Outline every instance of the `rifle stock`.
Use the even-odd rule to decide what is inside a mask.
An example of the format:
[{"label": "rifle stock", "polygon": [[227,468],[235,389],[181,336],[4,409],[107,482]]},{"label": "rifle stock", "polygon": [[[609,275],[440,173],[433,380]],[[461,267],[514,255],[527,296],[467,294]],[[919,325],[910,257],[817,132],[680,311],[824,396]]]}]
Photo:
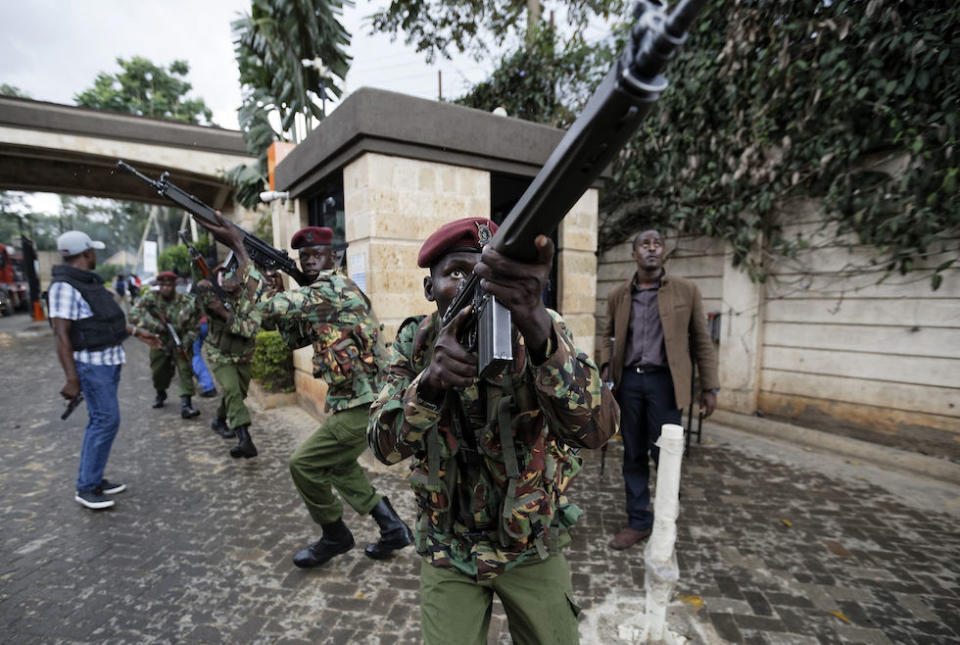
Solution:
[{"label": "rifle stock", "polygon": [[232,312],[232,306],[226,294],[216,280],[206,261],[200,252],[187,239],[184,231],[180,230],[178,234],[183,244],[187,246],[191,258],[204,278],[210,281],[212,290],[224,307],[227,312]]},{"label": "rifle stock", "polygon": [[153,312],[159,320],[166,328],[169,334],[170,334],[176,350],[186,362],[190,363],[190,358],[180,338],[172,324],[168,321],[164,315],[155,309]]},{"label": "rifle stock", "polygon": [[[155,188],[158,193],[190,213],[199,221],[205,221],[214,225],[219,225],[215,210],[194,196],[188,193],[169,181],[169,173],[165,171],[161,174],[160,179],[155,181],[144,175],[122,160],[118,160],[117,165]],[[303,273],[298,269],[294,260],[290,258],[286,251],[276,249],[259,238],[236,224],[229,223],[243,234],[243,242],[253,262],[264,268],[281,270],[292,277],[302,286],[310,282]]]},{"label": "rifle stock", "polygon": [[[706,0],[681,0],[669,15],[661,3],[650,0],[642,0],[634,6],[635,21],[626,48],[589,100],[583,112],[573,124],[489,242],[493,249],[515,260],[532,261],[536,256],[534,241],[538,234],[551,234],[569,211],[628,141],[669,83],[660,73],[678,48],[686,39],[686,31]],[[444,314],[443,323],[448,323],[462,309],[472,304],[474,310],[461,329],[460,340],[468,348],[479,353],[478,374],[483,377],[495,374],[512,361],[510,342],[510,312],[481,290],[477,275],[471,275]],[[504,351],[504,337],[509,351]]]}]

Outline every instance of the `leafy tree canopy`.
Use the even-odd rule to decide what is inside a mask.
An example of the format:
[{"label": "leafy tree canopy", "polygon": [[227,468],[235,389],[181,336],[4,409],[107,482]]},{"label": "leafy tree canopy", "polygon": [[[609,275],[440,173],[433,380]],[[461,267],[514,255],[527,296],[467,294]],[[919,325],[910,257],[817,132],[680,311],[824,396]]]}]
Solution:
[{"label": "leafy tree canopy", "polygon": [[535,0],[391,0],[389,7],[372,14],[372,31],[388,33],[395,37],[402,31],[406,43],[414,45],[418,52],[424,53],[428,62],[433,62],[439,56],[449,58],[453,52],[467,53],[478,59],[502,48],[504,44],[525,39],[532,23],[535,30],[546,16],[545,10],[553,9],[566,26],[564,30],[570,43],[577,47],[583,44],[583,33],[587,25],[598,18],[605,20],[624,13],[628,4],[623,0],[560,0],[545,4]]},{"label": "leafy tree canopy", "polygon": [[42,214],[30,212],[22,193],[7,191],[0,191],[0,244],[11,244],[20,237],[21,231],[35,242],[38,250],[56,250],[56,238],[59,234],[58,222],[56,218]]},{"label": "leafy tree canopy", "polygon": [[[344,48],[350,43],[350,36],[340,22],[343,6],[352,6],[351,0],[251,0],[251,11],[232,23],[236,56],[244,98],[238,117],[249,152],[258,156],[257,163],[233,167],[227,173],[227,179],[238,189],[237,200],[249,209],[257,204],[259,192],[265,189],[267,174],[266,151],[273,141],[290,139],[286,132],[295,131],[297,115],[304,117],[308,128],[311,119],[323,119],[322,100],[331,94],[339,98],[342,92],[337,80],[345,77],[351,61]],[[303,65],[303,60],[321,60],[326,71]],[[268,118],[273,112],[279,117],[280,129],[276,131]]]},{"label": "leafy tree canopy", "polygon": [[30,95],[24,92],[17,87],[6,83],[0,83],[0,95],[16,97],[21,98],[31,98]]},{"label": "leafy tree canopy", "polygon": [[559,47],[557,42],[559,38],[556,30],[542,29],[517,49],[503,57],[490,77],[474,86],[467,94],[454,101],[460,104],[489,111],[502,106],[509,116],[559,127],[568,127],[576,118],[580,107],[590,95],[596,80],[596,75],[607,63],[609,57],[605,49],[583,45]]},{"label": "leafy tree canopy", "polygon": [[114,75],[102,71],[96,78],[92,87],[74,96],[77,105],[115,112],[170,119],[196,124],[213,125],[212,111],[201,98],[190,98],[186,96],[193,86],[185,80],[190,68],[185,60],[175,60],[166,68],[157,65],[143,57],[136,56],[128,60],[119,57],[115,60],[122,70]]}]

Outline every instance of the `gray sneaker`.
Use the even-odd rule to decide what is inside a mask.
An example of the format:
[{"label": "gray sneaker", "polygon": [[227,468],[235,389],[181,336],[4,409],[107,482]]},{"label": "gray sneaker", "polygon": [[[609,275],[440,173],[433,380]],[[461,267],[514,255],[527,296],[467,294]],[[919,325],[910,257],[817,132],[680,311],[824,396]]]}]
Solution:
[{"label": "gray sneaker", "polygon": [[115,502],[103,495],[100,489],[92,491],[76,491],[75,500],[82,505],[88,508],[96,510],[113,507]]}]

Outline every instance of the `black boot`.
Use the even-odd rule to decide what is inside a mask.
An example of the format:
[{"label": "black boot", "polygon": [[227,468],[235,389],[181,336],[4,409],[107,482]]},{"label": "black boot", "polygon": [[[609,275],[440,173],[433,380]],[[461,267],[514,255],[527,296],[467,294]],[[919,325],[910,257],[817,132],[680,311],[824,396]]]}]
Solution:
[{"label": "black boot", "polygon": [[190,396],[181,396],[181,414],[182,418],[187,419],[198,416],[200,412],[192,407]]},{"label": "black boot", "polygon": [[227,426],[224,419],[216,416],[210,425],[211,429],[223,438],[231,438],[235,436],[235,432]]},{"label": "black boot", "polygon": [[320,540],[295,554],[292,562],[299,568],[310,568],[322,565],[335,556],[351,549],[355,545],[354,538],[341,519],[333,523],[322,525],[323,532]]},{"label": "black boot", "polygon": [[156,390],[156,397],[154,402],[151,407],[155,409],[163,407],[165,401],[167,397],[165,390]]},{"label": "black boot", "polygon": [[381,531],[380,538],[376,543],[367,545],[365,549],[365,554],[374,559],[383,559],[389,557],[393,551],[401,549],[413,543],[414,539],[409,527],[399,518],[386,497],[382,497],[376,506],[372,509],[371,514],[379,526]]},{"label": "black boot", "polygon": [[249,458],[256,457],[258,452],[248,431],[248,425],[241,425],[233,430],[238,440],[238,445],[231,448],[230,453],[231,457],[236,458]]}]

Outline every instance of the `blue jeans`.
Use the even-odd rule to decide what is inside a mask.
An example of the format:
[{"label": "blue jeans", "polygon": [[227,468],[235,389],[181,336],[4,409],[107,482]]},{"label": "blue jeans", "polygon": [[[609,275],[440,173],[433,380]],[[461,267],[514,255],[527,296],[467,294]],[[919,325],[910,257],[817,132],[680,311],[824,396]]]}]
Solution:
[{"label": "blue jeans", "polygon": [[202,323],[200,333],[193,346],[192,367],[194,373],[198,381],[201,392],[208,392],[215,388],[215,384],[208,368],[203,359],[201,350],[203,342],[208,333],[208,328],[207,323]]},{"label": "blue jeans", "polygon": [[622,472],[625,484],[627,514],[629,527],[638,530],[645,530],[653,525],[653,513],[649,510],[650,494],[648,482],[650,469],[649,460],[651,455],[656,463],[659,456],[659,450],[655,443],[659,438],[662,425],[666,423],[681,424],[683,410],[677,409],[671,373],[667,368],[641,374],[624,367],[621,381],[616,395],[621,411],[621,430],[624,446],[624,452]]},{"label": "blue jeans", "polygon": [[84,435],[77,484],[77,492],[92,491],[100,486],[113,442],[118,430],[120,420],[118,398],[117,394],[122,365],[108,366],[94,365],[78,362],[76,366],[82,392],[87,406],[89,419]]}]

